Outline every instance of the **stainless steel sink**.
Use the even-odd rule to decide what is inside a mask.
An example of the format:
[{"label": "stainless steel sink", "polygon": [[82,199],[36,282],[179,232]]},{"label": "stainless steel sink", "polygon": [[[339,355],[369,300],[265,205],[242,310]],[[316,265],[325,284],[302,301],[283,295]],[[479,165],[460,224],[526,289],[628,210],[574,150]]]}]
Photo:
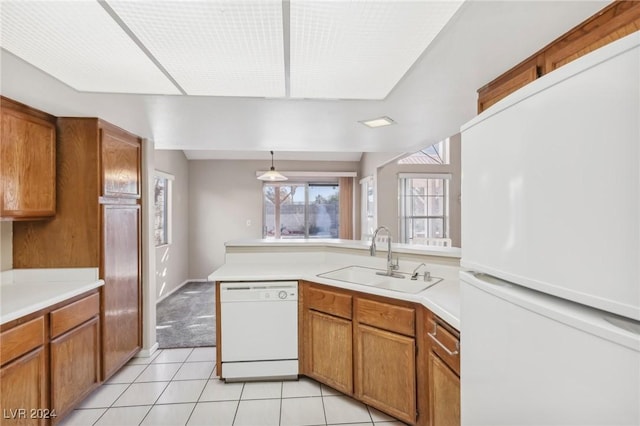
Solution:
[{"label": "stainless steel sink", "polygon": [[422,276],[415,280],[410,280],[411,274],[407,273],[397,272],[402,278],[391,277],[377,274],[379,272],[385,273],[385,270],[358,266],[357,266],[350,266],[316,275],[319,277],[356,284],[365,285],[390,290],[413,294],[418,293],[440,282],[443,278],[432,277],[430,281],[423,281]]}]

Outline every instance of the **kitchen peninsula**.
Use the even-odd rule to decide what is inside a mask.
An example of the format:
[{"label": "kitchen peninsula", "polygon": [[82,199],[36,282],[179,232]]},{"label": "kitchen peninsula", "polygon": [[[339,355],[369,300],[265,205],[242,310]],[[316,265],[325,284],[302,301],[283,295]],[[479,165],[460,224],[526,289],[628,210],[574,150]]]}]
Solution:
[{"label": "kitchen peninsula", "polygon": [[[369,244],[364,241],[320,240],[245,240],[226,243],[225,264],[210,275],[209,280],[219,283],[244,283],[243,288],[280,282],[298,282],[297,292],[291,294],[298,298],[298,374],[308,376],[410,424],[423,425],[445,417],[459,418],[459,333],[460,323],[458,275],[460,251],[454,248],[392,244],[393,258],[398,257],[401,279],[384,276],[387,260],[381,243],[376,257],[370,256]],[[222,324],[225,320],[219,285],[216,292],[217,318],[217,363],[221,378],[225,378],[224,334]],[[261,319],[248,315],[242,327],[256,326]],[[362,279],[370,274],[370,284],[353,282],[351,277]],[[424,284],[425,290],[415,291],[417,284]],[[358,270],[354,275],[341,272]]]}]

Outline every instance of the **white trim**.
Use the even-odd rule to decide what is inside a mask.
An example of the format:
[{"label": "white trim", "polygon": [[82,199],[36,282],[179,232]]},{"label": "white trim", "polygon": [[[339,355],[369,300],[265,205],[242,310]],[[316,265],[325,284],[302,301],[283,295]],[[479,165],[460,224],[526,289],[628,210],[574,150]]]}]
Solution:
[{"label": "white trim", "polygon": [[156,342],[148,349],[142,349],[133,357],[136,358],[148,358],[152,356],[159,348],[159,346],[158,342]]},{"label": "white trim", "polygon": [[156,304],[157,304],[168,297],[169,296],[182,287],[189,282],[194,281],[201,281],[199,280],[191,280],[187,279],[166,294],[162,296],[158,299],[156,300]]},{"label": "white trim", "polygon": [[155,171],[154,169],[154,176],[155,176],[173,181],[174,179],[175,181],[175,176],[172,174],[162,171],[156,169]]},{"label": "white trim", "polygon": [[441,179],[452,180],[452,173],[398,173],[398,178],[401,179],[417,178],[418,179]]},{"label": "white trim", "polygon": [[362,185],[364,182],[369,181],[373,182],[373,175],[369,175],[364,177],[359,180],[359,184]]},{"label": "white trim", "polygon": [[[357,177],[357,172],[321,172],[299,171],[283,171],[279,170],[279,173],[287,177],[309,177],[313,178],[334,177]],[[266,171],[256,171],[256,177],[266,173]]]}]

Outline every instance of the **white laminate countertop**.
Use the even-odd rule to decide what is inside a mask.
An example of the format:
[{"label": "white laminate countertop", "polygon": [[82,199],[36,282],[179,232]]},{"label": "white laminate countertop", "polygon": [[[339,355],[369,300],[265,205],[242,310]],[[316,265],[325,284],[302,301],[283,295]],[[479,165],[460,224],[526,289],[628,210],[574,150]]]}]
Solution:
[{"label": "white laminate countertop", "polygon": [[67,268],[65,269],[19,269],[7,271],[0,273],[0,325],[61,302],[103,285],[103,281],[98,279],[98,273],[97,268]]},{"label": "white laminate countertop", "polygon": [[267,263],[239,263],[226,263],[208,276],[210,281],[257,281],[280,280],[304,280],[370,294],[419,303],[428,308],[458,330],[460,330],[459,282],[457,269],[446,274],[442,274],[443,268],[433,270],[432,275],[445,278],[442,281],[419,293],[412,294],[325,278],[317,275],[352,265],[321,263],[293,263],[289,264]]}]

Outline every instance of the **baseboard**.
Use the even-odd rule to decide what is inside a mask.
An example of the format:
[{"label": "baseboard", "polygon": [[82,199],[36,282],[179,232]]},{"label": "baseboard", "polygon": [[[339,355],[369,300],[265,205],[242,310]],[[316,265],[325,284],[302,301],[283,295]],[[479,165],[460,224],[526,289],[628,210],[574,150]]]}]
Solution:
[{"label": "baseboard", "polygon": [[151,348],[147,349],[141,349],[135,356],[135,358],[145,358],[150,357],[158,350],[159,346],[158,342],[155,342],[153,346]]},{"label": "baseboard", "polygon": [[164,295],[160,298],[156,300],[156,304],[157,304],[178,290],[186,284],[190,282],[205,282],[208,280],[204,279],[187,279],[180,284],[168,293]]}]

